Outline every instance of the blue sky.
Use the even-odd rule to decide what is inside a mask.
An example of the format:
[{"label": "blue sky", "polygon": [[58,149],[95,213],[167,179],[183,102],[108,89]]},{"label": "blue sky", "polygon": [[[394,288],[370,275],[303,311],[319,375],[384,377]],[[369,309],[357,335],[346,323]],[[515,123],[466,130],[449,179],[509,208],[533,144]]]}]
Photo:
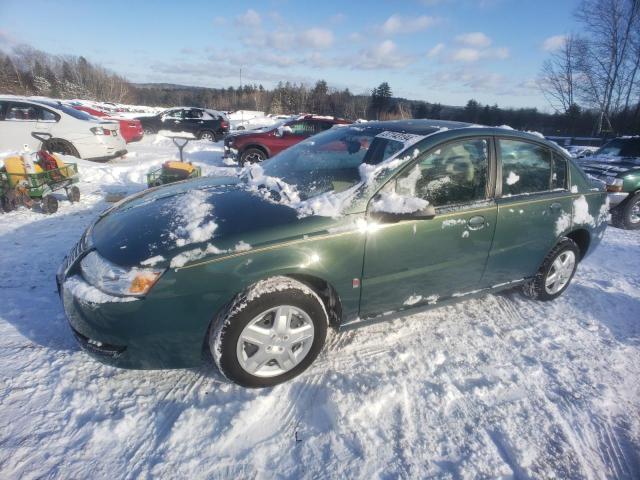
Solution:
[{"label": "blue sky", "polygon": [[504,106],[530,106],[550,110],[535,83],[542,61],[562,42],[562,36],[576,28],[572,14],[579,0],[495,0],[313,1],[269,0],[258,2],[164,1],[72,1],[0,0],[0,48],[7,49],[18,43],[26,43],[51,53],[82,55],[136,82],[164,82],[217,87],[239,84],[239,70],[242,66],[243,81],[272,86],[280,80],[311,83],[323,77],[333,87],[349,87],[355,94],[367,91],[387,80],[397,96],[456,105],[465,104],[468,99]]}]

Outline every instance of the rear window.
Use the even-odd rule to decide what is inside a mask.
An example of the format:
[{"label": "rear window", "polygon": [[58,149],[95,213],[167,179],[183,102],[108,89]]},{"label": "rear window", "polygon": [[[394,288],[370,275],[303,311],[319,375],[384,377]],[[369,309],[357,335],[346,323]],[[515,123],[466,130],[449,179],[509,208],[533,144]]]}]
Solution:
[{"label": "rear window", "polygon": [[75,118],[80,120],[95,121],[95,117],[83,111],[77,110],[74,108],[60,103],[48,102],[40,102],[52,108],[63,112]]},{"label": "rear window", "polygon": [[597,155],[621,156],[626,157],[640,157],[640,138],[619,138],[610,141],[607,143],[597,151]]}]

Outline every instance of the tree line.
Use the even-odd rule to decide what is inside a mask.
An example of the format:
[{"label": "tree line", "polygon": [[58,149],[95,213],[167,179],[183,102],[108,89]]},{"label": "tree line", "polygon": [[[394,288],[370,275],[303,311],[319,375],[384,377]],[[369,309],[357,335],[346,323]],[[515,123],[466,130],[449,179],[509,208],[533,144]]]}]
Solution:
[{"label": "tree line", "polygon": [[[365,94],[355,94],[347,88],[341,89],[330,87],[325,80],[319,80],[313,86],[300,83],[280,82],[270,90],[259,84],[248,84],[237,87],[217,88],[194,87],[166,84],[134,84],[81,56],[56,56],[25,46],[20,46],[7,53],[0,52],[0,92],[21,95],[38,95],[64,99],[80,98],[84,99],[128,104],[167,107],[182,105],[199,106],[227,111],[243,109],[263,111],[274,114],[311,113],[329,115],[351,119],[376,119],[380,120],[422,118],[462,121],[492,126],[507,125],[517,129],[538,131],[546,135],[591,136],[599,132],[601,122],[605,121],[613,127],[605,134],[640,134],[639,105],[637,86],[640,73],[632,69],[617,79],[612,91],[617,95],[608,95],[610,101],[603,103],[578,102],[582,97],[574,83],[569,86],[575,92],[567,100],[554,90],[544,90],[557,106],[554,113],[542,112],[535,108],[503,108],[495,104],[486,106],[471,98],[464,107],[395,97],[389,84],[385,81]],[[632,0],[588,0],[594,2],[627,2]],[[550,62],[558,59],[562,52],[555,52]],[[541,80],[541,85],[548,89],[549,84]],[[546,63],[543,72],[550,68]],[[564,83],[561,92],[568,86]]]}]

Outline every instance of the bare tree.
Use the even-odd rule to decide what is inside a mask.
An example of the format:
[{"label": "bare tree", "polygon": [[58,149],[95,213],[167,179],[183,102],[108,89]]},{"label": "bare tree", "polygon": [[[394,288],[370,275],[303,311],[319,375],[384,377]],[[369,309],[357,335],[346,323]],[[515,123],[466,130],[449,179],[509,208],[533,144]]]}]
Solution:
[{"label": "bare tree", "polygon": [[600,112],[600,121],[597,129],[599,134],[602,130],[603,121],[610,122],[612,113],[619,111],[626,98],[625,92],[632,91],[636,76],[632,74],[634,67],[634,39],[640,26],[639,19],[640,12],[638,0],[583,0],[576,13],[576,17],[584,26],[584,31],[587,37],[583,48],[579,49],[577,60],[577,66],[581,76],[579,95],[589,106],[597,108]]},{"label": "bare tree", "polygon": [[578,60],[577,54],[581,44],[581,39],[574,35],[568,35],[565,39],[561,48],[551,54],[551,58],[544,62],[538,82],[543,94],[554,110],[565,113],[575,104],[576,83],[579,79],[579,73],[577,69]]}]

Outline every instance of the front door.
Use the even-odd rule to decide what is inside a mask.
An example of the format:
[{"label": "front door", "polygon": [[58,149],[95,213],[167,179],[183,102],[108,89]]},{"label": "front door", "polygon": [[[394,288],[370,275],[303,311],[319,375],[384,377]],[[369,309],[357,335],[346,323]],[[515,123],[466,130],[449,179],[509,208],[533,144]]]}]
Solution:
[{"label": "front door", "polygon": [[383,188],[378,201],[374,198],[369,207],[369,211],[385,204],[385,198],[420,198],[435,207],[436,215],[433,219],[407,220],[370,227],[367,236],[362,281],[360,316],[364,318],[428,303],[436,303],[439,299],[467,293],[477,288],[481,280],[493,238],[496,221],[497,208],[491,194],[492,186],[490,171],[491,139],[475,137],[446,144],[423,154]]},{"label": "front door", "polygon": [[485,287],[534,276],[547,254],[557,241],[558,237],[570,226],[573,198],[567,183],[568,178],[566,160],[554,153],[546,146],[532,142],[512,139],[500,138],[496,140],[499,170],[497,195],[498,215],[495,239],[490,255],[483,283]]}]

